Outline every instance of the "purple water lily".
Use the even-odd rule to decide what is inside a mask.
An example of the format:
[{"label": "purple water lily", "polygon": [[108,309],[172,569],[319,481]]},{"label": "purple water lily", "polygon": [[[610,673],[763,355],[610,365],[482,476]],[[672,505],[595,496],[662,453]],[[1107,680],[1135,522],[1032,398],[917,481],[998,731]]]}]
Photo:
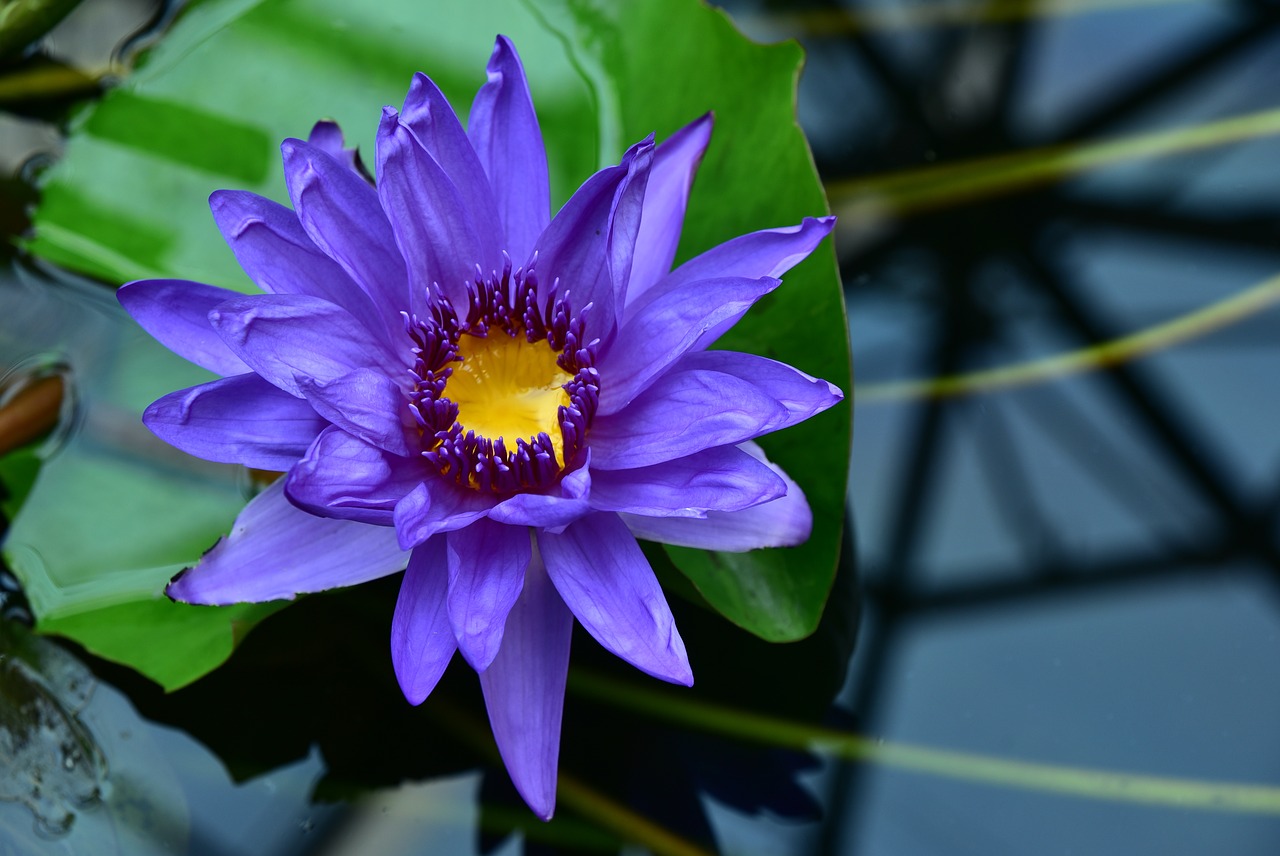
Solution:
[{"label": "purple water lily", "polygon": [[629,148],[619,165],[596,172],[551,219],[545,150],[521,63],[510,41],[499,37],[465,131],[440,90],[424,74],[415,76],[401,112],[385,108],[377,138],[376,187],[367,180],[334,124],[320,123],[307,142],[289,139],[281,147],[292,210],[248,192],[219,191],[210,198],[215,220],[244,270],[266,293],[247,296],[193,281],[153,280],[128,283],[118,297],[135,319],[168,348],[223,377],[155,401],[143,418],[158,437],[201,458],[287,473],[245,506],[231,533],[166,589],[176,600],[202,604],[267,601],[370,580],[405,569],[392,627],[392,663],[405,696],[414,705],[426,699],[457,650],[479,674],[497,746],[522,797],[544,819],[553,813],[560,726],[573,619],[607,649],[656,678],[689,686],[693,675],[667,603],[635,537],[719,551],[793,545],[807,539],[812,519],[802,492],[751,440],[805,419],[842,399],[837,388],[773,360],[707,348],[828,234],[833,218],[743,235],[671,270],[692,179],[711,135],[712,117],[699,118],[656,147],[651,137]]}]

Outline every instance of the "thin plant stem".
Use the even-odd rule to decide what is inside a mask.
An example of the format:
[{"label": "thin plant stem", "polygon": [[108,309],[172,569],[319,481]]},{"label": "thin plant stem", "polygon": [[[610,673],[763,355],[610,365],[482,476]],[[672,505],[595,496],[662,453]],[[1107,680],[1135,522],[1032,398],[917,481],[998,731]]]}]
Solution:
[{"label": "thin plant stem", "polygon": [[872,763],[889,768],[991,785],[1063,794],[1093,799],[1193,809],[1272,815],[1280,815],[1280,787],[1143,775],[1021,761],[881,740],[842,731],[724,707],[679,696],[671,692],[648,689],[575,669],[571,670],[569,686],[576,694],[688,727],[762,744],[813,752],[850,761]]},{"label": "thin plant stem", "polygon": [[855,401],[859,404],[898,402],[924,398],[942,398],[990,392],[1030,385],[1121,364],[1201,337],[1256,315],[1280,302],[1280,274],[1221,300],[1135,333],[1094,346],[1045,358],[963,374],[935,378],[864,384],[855,388]]}]

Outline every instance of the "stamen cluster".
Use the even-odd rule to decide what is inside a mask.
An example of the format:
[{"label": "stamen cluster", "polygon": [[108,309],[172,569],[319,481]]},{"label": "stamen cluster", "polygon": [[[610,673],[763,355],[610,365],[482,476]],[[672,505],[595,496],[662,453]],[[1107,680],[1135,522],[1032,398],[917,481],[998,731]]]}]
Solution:
[{"label": "stamen cluster", "polygon": [[[460,320],[452,305],[436,287],[428,296],[426,317],[402,313],[414,360],[409,408],[417,424],[423,448],[420,455],[442,475],[463,486],[502,494],[549,487],[573,463],[582,448],[599,400],[599,376],[594,364],[598,340],[585,341],[585,319],[591,304],[574,313],[567,288],[561,293],[559,279],[553,282],[539,306],[535,256],[528,268],[513,268],[505,253],[503,270],[486,276],[477,264],[475,278],[467,284],[468,305],[465,320]],[[556,445],[547,433],[516,439],[486,437],[465,428],[458,420],[459,406],[448,398],[447,389],[455,364],[463,361],[458,343],[463,334],[485,338],[491,335],[521,336],[530,344],[542,341],[558,353],[555,364],[573,378],[562,385],[570,404],[558,406],[557,420],[562,436],[563,460],[557,460]]]}]

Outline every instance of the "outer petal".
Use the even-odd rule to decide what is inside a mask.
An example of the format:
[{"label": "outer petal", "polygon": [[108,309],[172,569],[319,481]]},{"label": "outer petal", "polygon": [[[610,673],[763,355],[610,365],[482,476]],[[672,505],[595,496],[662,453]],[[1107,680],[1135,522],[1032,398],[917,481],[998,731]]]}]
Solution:
[{"label": "outer petal", "polygon": [[656,678],[689,686],[693,680],[684,646],[655,575],[633,537],[615,513],[599,513],[584,518],[569,526],[561,536],[539,531],[538,542],[555,588],[582,625],[608,650]]},{"label": "outer petal", "polygon": [[479,675],[496,743],[516,788],[537,816],[549,821],[554,811],[559,742],[573,619],[549,578],[536,550],[526,570],[523,591],[507,619],[503,644],[489,668]]},{"label": "outer petal", "polygon": [[435,538],[412,551],[393,615],[391,638],[392,660],[397,679],[406,698],[412,705],[421,704],[435,687],[457,648],[446,611],[447,573],[444,538]]},{"label": "outer petal", "polygon": [[[834,217],[806,218],[800,226],[761,231],[738,237],[716,247],[689,261],[663,279],[628,307],[627,317],[644,312],[650,303],[660,299],[671,292],[700,286],[702,280],[732,276],[753,277],[765,276],[777,278],[806,257],[829,232],[836,222]],[[704,349],[726,332],[738,320],[725,318],[708,327],[699,338],[695,349]]]},{"label": "outer petal", "polygon": [[116,291],[117,298],[128,313],[149,333],[171,351],[204,368],[224,376],[242,374],[250,369],[222,340],[208,321],[209,312],[222,302],[242,296],[235,292],[201,283],[183,280],[143,280],[127,283]]},{"label": "outer petal", "polygon": [[731,326],[762,296],[778,286],[781,281],[769,278],[753,279],[730,278],[704,281],[699,287],[668,291],[660,299],[639,301],[646,304],[642,310],[629,317],[619,330],[616,339],[597,363],[603,380],[598,415],[604,416],[621,410],[679,357],[702,343],[704,332],[719,325]]},{"label": "outer petal", "polygon": [[783,406],[748,382],[721,372],[693,370],[669,372],[620,412],[596,418],[589,439],[595,469],[615,470],[646,466],[687,456],[707,448],[742,442],[773,430],[784,422],[788,414]]},{"label": "outer petal", "polygon": [[418,460],[390,454],[355,437],[336,427],[330,427],[321,434],[288,473],[285,489],[291,501],[304,509],[323,516],[354,520],[385,526],[392,526],[394,508],[403,497],[418,487],[426,473]]},{"label": "outer petal", "polygon": [[152,403],[144,412],[143,421],[154,434],[171,445],[200,458],[268,470],[286,470],[299,460],[327,423],[306,403],[276,388],[255,374],[245,373],[171,393]]},{"label": "outer petal", "polygon": [[210,195],[210,205],[215,221],[242,268],[259,287],[268,293],[304,294],[322,298],[343,307],[372,330],[384,330],[384,324],[369,297],[339,265],[319,250],[307,235],[294,212],[276,202],[246,191],[220,190]]},{"label": "outer petal", "polygon": [[838,388],[826,381],[812,377],[788,365],[758,355],[728,351],[709,350],[687,353],[676,365],[675,370],[702,370],[725,373],[750,384],[777,401],[785,408],[787,415],[781,424],[771,426],[769,431],[776,431],[805,420],[816,414],[833,406],[843,400],[843,394]]},{"label": "outer petal", "polygon": [[404,566],[409,556],[398,548],[394,534],[389,528],[317,517],[295,508],[284,496],[282,483],[279,479],[249,503],[239,515],[229,536],[222,539],[192,568],[174,578],[165,591],[172,598],[183,602],[215,605],[289,599],[297,594],[362,583],[396,572]]},{"label": "outer petal", "polygon": [[414,295],[425,295],[437,283],[456,308],[467,306],[465,284],[475,277],[475,267],[478,263],[486,270],[501,266],[495,235],[483,235],[472,210],[471,202],[451,180],[448,174],[428,153],[393,108],[384,109],[377,141],[378,196],[394,231],[396,241],[404,258],[412,260],[409,275]]},{"label": "outer petal", "polygon": [[330,381],[299,380],[303,393],[317,412],[349,433],[379,448],[400,456],[410,455],[407,401],[399,386],[380,372],[359,368]]},{"label": "outer petal", "polygon": [[300,295],[255,295],[227,300],[209,313],[209,321],[228,347],[255,371],[272,384],[298,397],[303,397],[301,377],[324,383],[337,379],[357,368],[369,368],[387,373],[391,357],[377,344],[378,340],[343,309],[322,299]]},{"label": "outer petal", "polygon": [[538,237],[548,227],[550,207],[547,162],[541,133],[521,62],[511,41],[504,36],[498,36],[487,68],[488,80],[477,93],[469,115],[468,134],[494,192],[509,254],[520,264],[528,258]]},{"label": "outer petal", "polygon": [[397,503],[394,510],[394,523],[400,543],[407,549],[418,546],[438,533],[454,531],[487,516],[494,503],[492,498],[477,491],[455,486],[437,477],[433,477],[424,481]]},{"label": "outer petal", "polygon": [[[578,310],[590,303],[594,305],[590,315],[589,328],[594,336],[605,338],[611,335],[619,302],[611,270],[623,265],[629,270],[635,232],[639,224],[644,185],[652,158],[653,145],[651,137],[629,148],[620,165],[601,170],[586,181],[557,214],[538,241],[536,248],[540,304],[546,297],[550,286],[558,279],[562,295],[568,291],[573,309]],[[626,271],[619,271],[619,283],[625,282]]]},{"label": "outer petal", "polygon": [[451,532],[446,536],[449,578],[448,613],[459,648],[472,667],[480,672],[489,667],[499,650],[508,614],[519,596],[531,556],[531,538],[528,528],[508,526],[481,519],[464,528]]},{"label": "outer petal", "polygon": [[745,443],[741,448],[769,466],[787,485],[787,495],[773,501],[735,512],[708,512],[705,519],[669,517],[649,517],[623,513],[618,515],[636,537],[673,545],[721,551],[737,552],[766,547],[785,547],[798,545],[808,539],[812,528],[812,515],[804,495],[798,485],[777,466],[769,462],[755,443]]},{"label": "outer petal", "polygon": [[625,296],[628,305],[670,271],[677,249],[691,185],[710,138],[714,118],[708,113],[681,129],[657,147],[644,198],[643,215],[635,243],[635,255]]},{"label": "outer petal", "polygon": [[800,225],[757,231],[734,238],[707,251],[683,264],[670,274],[669,281],[663,283],[664,288],[681,287],[689,283],[707,279],[729,277],[765,277],[780,278],[789,270],[809,255],[834,227],[836,219],[833,215],[819,218],[805,218]]},{"label": "outer petal", "polygon": [[735,446],[721,446],[696,453],[684,458],[638,469],[595,472],[590,500],[593,508],[604,511],[630,512],[642,515],[688,517],[704,517],[708,511],[736,511],[776,499],[787,492],[787,483],[769,467]]},{"label": "outer petal", "polygon": [[317,247],[341,266],[367,293],[391,330],[398,321],[398,313],[409,308],[408,275],[389,222],[383,212],[375,189],[347,166],[318,147],[296,140],[286,140],[282,146],[287,184],[294,208],[305,231]]}]

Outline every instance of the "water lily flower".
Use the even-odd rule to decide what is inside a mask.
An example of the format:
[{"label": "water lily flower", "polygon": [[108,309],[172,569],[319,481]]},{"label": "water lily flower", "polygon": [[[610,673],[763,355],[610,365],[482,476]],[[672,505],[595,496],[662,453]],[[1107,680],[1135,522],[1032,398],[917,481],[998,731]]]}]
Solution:
[{"label": "water lily flower", "polygon": [[243,269],[264,293],[247,295],[183,279],[138,281],[121,287],[118,299],[139,323],[167,347],[222,378],[159,398],[143,417],[158,437],[201,458],[286,473],[246,505],[230,533],[166,589],[175,600],[204,605],[267,601],[362,582],[405,570],[393,618],[391,650],[395,674],[408,701],[423,703],[457,650],[479,674],[496,743],[518,791],[541,818],[553,812],[563,698],[574,618],[604,647],[655,678],[690,686],[693,674],[666,600],[635,538],[719,550],[795,545],[808,537],[812,518],[801,490],[750,441],[832,407],[842,396],[833,385],[761,356],[707,349],[829,233],[832,217],[740,236],[671,270],[693,176],[709,141],[713,119],[704,115],[655,147],[652,136],[633,145],[618,164],[595,173],[551,218],[545,150],[522,66],[511,41],[499,37],[465,129],[431,79],[415,75],[401,111],[385,108],[377,136],[375,186],[331,122],[318,125],[308,141],[287,139],[281,148],[292,209],[248,192],[218,191],[210,199],[215,220]]}]

